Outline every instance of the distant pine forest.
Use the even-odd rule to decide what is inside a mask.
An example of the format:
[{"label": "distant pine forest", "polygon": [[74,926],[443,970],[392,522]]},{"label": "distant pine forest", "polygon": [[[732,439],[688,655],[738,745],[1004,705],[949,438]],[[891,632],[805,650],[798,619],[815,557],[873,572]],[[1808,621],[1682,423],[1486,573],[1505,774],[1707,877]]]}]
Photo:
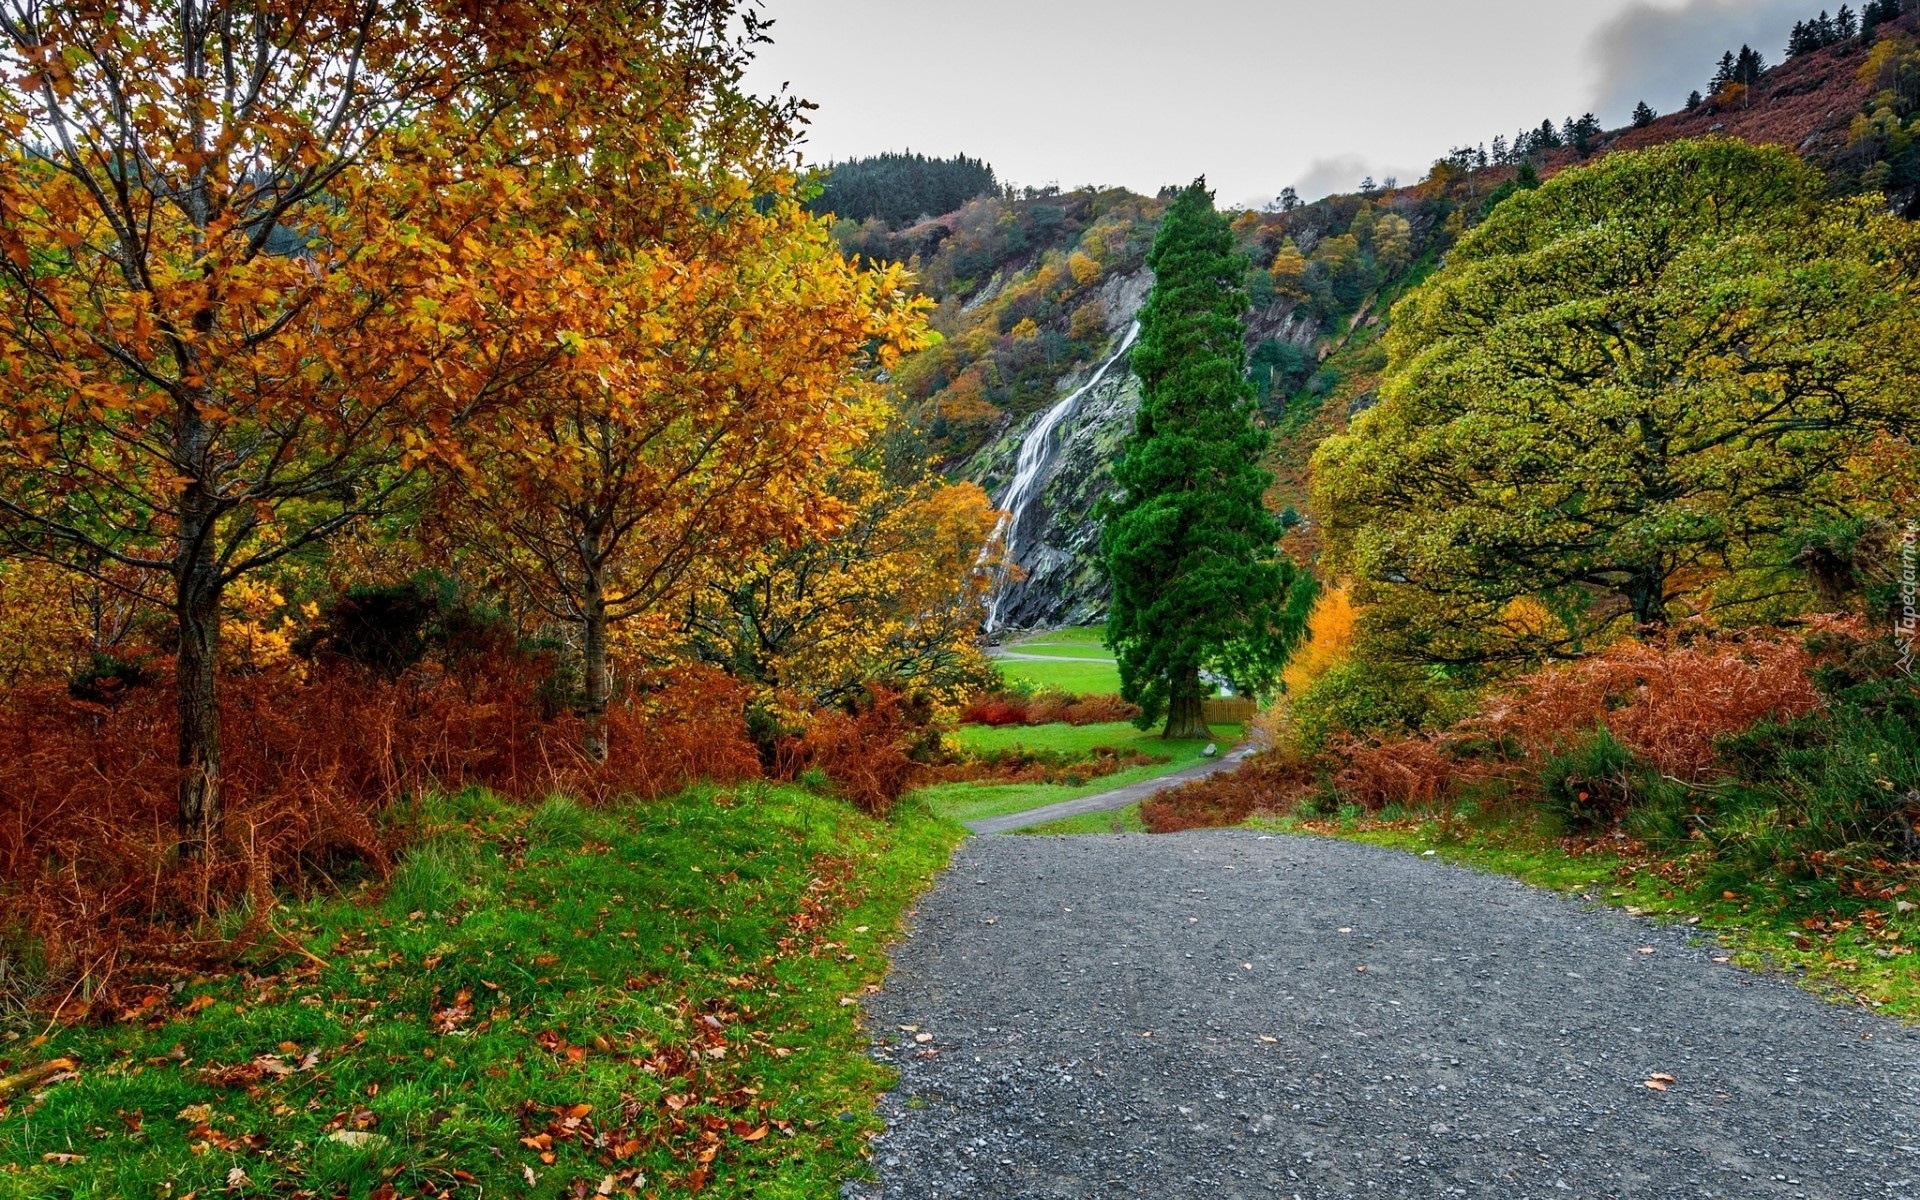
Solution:
[{"label": "distant pine forest", "polygon": [[973,199],[1001,191],[993,168],[982,160],[959,155],[947,160],[909,152],[891,152],[827,166],[821,192],[807,206],[816,215],[832,214],[841,219],[861,222],[876,219],[896,229],[921,219],[952,212]]}]

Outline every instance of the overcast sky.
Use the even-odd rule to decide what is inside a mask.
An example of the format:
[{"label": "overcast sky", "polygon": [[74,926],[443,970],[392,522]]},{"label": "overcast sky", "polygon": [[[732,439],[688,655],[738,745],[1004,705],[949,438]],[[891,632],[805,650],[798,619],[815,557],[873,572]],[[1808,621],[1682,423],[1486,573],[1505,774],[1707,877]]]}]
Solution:
[{"label": "overcast sky", "polygon": [[1206,174],[1223,203],[1260,203],[1291,183],[1309,197],[1353,188],[1364,175],[1413,181],[1451,147],[1593,109],[1610,128],[1622,124],[1638,98],[1669,112],[1706,81],[1721,51],[1750,42],[1774,63],[1794,21],[1817,12],[1824,0],[1159,0],[765,0],[777,26],[750,79],[760,93],[783,86],[818,104],[806,153],[815,162],[898,149],[984,157],[1004,179],[1023,184],[1119,184],[1144,192]]}]

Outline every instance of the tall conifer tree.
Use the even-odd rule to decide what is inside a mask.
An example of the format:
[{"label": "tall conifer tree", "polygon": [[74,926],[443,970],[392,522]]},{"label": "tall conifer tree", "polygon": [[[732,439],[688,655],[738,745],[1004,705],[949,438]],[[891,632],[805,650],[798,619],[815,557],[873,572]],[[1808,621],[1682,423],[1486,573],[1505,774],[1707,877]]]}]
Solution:
[{"label": "tall conifer tree", "polygon": [[1163,220],[1148,260],[1157,278],[1140,318],[1141,333],[1131,361],[1145,388],[1141,408],[1114,474],[1122,492],[1105,507],[1102,543],[1113,588],[1107,635],[1119,661],[1124,696],[1142,707],[1142,728],[1165,716],[1169,738],[1210,736],[1203,715],[1203,670],[1222,675],[1248,691],[1267,687],[1296,634],[1282,607],[1294,571],[1275,546],[1283,529],[1261,499],[1272,477],[1257,465],[1268,439],[1253,423],[1253,391],[1247,380],[1242,282],[1247,267],[1202,178],[1177,194]]}]

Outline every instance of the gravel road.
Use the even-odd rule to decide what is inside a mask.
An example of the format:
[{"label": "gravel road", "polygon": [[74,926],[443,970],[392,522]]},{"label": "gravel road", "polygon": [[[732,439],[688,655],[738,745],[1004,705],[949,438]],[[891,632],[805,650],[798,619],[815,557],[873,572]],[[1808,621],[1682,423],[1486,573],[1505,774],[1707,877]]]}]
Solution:
[{"label": "gravel road", "polygon": [[902,1084],[882,1104],[891,1129],[873,1145],[880,1185],[847,1184],[846,1197],[927,1198],[1501,1197],[1876,1198],[1920,1196],[1920,1033],[1712,960],[1716,951],[1682,927],[1662,927],[1496,877],[1352,843],[1212,830],[1171,836],[989,837],[971,839],[924,902],[885,987],[866,1008],[880,1056],[900,1065]]}]

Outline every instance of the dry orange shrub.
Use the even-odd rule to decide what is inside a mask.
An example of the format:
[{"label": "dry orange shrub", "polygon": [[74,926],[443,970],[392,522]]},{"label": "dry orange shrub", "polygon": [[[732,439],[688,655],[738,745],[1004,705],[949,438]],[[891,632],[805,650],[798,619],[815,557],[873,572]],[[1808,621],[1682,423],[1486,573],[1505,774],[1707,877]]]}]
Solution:
[{"label": "dry orange shrub", "polygon": [[1079,726],[1132,720],[1140,714],[1140,708],[1115,694],[1078,696],[1043,696],[1028,708],[1025,724],[1034,725],[1060,723]]},{"label": "dry orange shrub", "polygon": [[1235,770],[1220,772],[1149,797],[1140,806],[1141,820],[1151,832],[1159,833],[1238,824],[1257,812],[1282,809],[1314,786],[1317,774],[1314,764],[1271,752],[1253,757]]},{"label": "dry orange shrub", "polygon": [[1347,743],[1332,750],[1342,761],[1333,781],[1343,796],[1374,811],[1389,805],[1436,806],[1467,786],[1501,777],[1525,786],[1538,762],[1602,727],[1667,776],[1693,783],[1714,773],[1716,744],[1767,719],[1788,719],[1815,709],[1822,702],[1809,674],[1817,662],[1801,637],[1775,636],[1703,638],[1688,642],[1623,642],[1579,661],[1552,665],[1525,676],[1488,699],[1473,716],[1446,731],[1376,743]]},{"label": "dry orange shrub", "polygon": [[758,774],[758,759],[740,716],[745,692],[717,671],[684,667],[615,710],[611,758],[597,765],[579,756],[580,722],[570,713],[544,720],[539,695],[546,664],[525,656],[495,656],[482,669],[451,671],[423,664],[390,683],[343,664],[322,662],[302,674],[280,669],[236,674],[223,681],[224,771],[229,805],[224,844],[205,866],[176,858],[174,721],[171,692],[159,687],[130,688],[111,705],[78,701],[59,685],[21,686],[0,694],[0,883],[19,933],[39,939],[55,972],[100,977],[127,954],[153,962],[189,947],[184,921],[245,896],[265,900],[273,888],[304,889],[349,858],[384,874],[400,836],[385,815],[395,804],[433,789],[479,785],[525,800],[560,791],[589,798],[662,796],[698,778],[733,780]]},{"label": "dry orange shrub", "polygon": [[960,718],[961,724],[976,724],[994,727],[1001,727],[1027,724],[1029,709],[1025,702],[998,696],[984,696],[975,699],[963,709]]},{"label": "dry orange shrub", "polygon": [[1445,801],[1471,768],[1464,766],[1437,736],[1396,739],[1379,743],[1346,742],[1329,751],[1342,764],[1333,776],[1334,786],[1343,797],[1373,812],[1391,805],[1437,806]]},{"label": "dry orange shrub", "polygon": [[897,692],[872,688],[867,702],[855,715],[836,710],[816,713],[801,736],[783,739],[776,755],[775,775],[792,780],[810,768],[818,768],[831,780],[842,798],[874,816],[885,816],[908,787],[920,766],[911,756],[911,742],[927,716],[919,712]]},{"label": "dry orange shrub", "polygon": [[[1393,805],[1431,807],[1444,804],[1464,788],[1498,778],[1525,785],[1538,762],[1602,726],[1665,774],[1692,783],[1713,773],[1716,743],[1763,720],[1792,718],[1817,708],[1822,703],[1809,673],[1818,661],[1802,637],[1780,632],[1769,636],[1728,636],[1680,642],[1623,642],[1585,659],[1543,667],[1493,694],[1474,715],[1446,730],[1374,742],[1340,739],[1315,760],[1300,761],[1280,751],[1261,755],[1239,769],[1164,793],[1142,805],[1143,820],[1156,832],[1239,822],[1254,812],[1285,809],[1326,778],[1342,799],[1374,811]],[[1844,630],[1846,622],[1828,621],[1822,628]]]},{"label": "dry orange shrub", "polygon": [[1073,786],[1129,768],[1165,762],[1165,757],[1107,746],[1092,747],[1083,758],[1060,761],[1059,757],[1027,752],[1017,746],[1011,750],[982,757],[970,757],[920,766],[914,777],[915,786],[933,783],[990,781],[1009,784],[1066,783]]},{"label": "dry orange shrub", "polygon": [[1530,755],[1553,753],[1600,725],[1666,774],[1692,781],[1710,771],[1716,741],[1767,719],[1789,718],[1813,710],[1821,701],[1808,673],[1816,661],[1801,639],[1795,637],[1704,639],[1683,645],[1625,641],[1589,658],[1551,666],[1526,676],[1508,691],[1495,696],[1469,724],[1469,730],[1496,739],[1511,738]]},{"label": "dry orange shrub", "polygon": [[1036,725],[1063,723],[1078,726],[1131,720],[1139,715],[1141,709],[1117,695],[1105,694],[1077,696],[1055,694],[1028,701],[1002,695],[977,696],[961,711],[961,724],[979,724],[991,726]]}]

